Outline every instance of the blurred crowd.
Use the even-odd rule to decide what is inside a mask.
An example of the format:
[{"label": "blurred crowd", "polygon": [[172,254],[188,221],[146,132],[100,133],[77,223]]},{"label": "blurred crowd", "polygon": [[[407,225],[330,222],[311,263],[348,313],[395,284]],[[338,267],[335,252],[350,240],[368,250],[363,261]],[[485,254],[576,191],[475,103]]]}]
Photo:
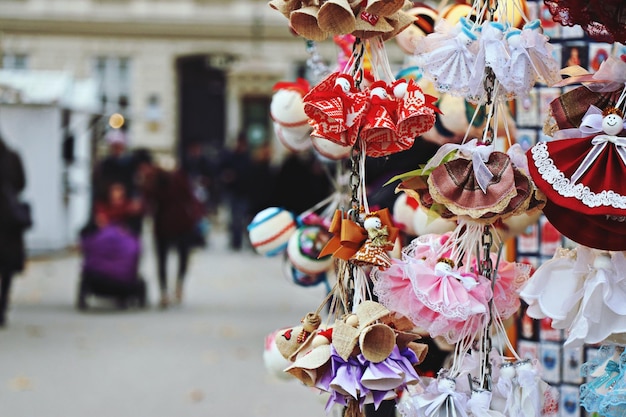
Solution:
[{"label": "blurred crowd", "polygon": [[[76,308],[86,309],[91,295],[110,297],[122,307],[133,303],[143,307],[146,303],[146,281],[158,283],[160,308],[182,301],[189,260],[194,249],[210,247],[210,229],[217,227],[227,229],[229,248],[234,251],[251,250],[246,228],[256,213],[268,207],[281,207],[298,215],[310,209],[334,192],[337,162],[324,159],[312,151],[288,153],[278,165],[272,164],[272,149],[269,144],[251,145],[244,133],[240,135],[233,146],[216,151],[201,141],[186,141],[174,167],[165,169],[148,149],[129,147],[127,137],[122,130],[112,130],[105,136],[106,154],[95,162],[93,168],[91,205],[88,222],[80,232],[80,247],[83,260]],[[411,150],[392,157],[368,161],[368,183],[374,185],[370,200],[374,206],[391,207],[395,198],[393,187],[381,187],[393,174],[414,168],[416,162],[425,161],[436,149],[435,145],[419,140]],[[8,225],[5,214],[0,225],[0,325],[4,324],[12,276],[23,269],[25,254],[23,235],[27,228]],[[7,189],[16,197],[25,188],[26,180],[19,155],[0,141],[0,159],[10,161],[2,164],[0,176],[4,198],[0,199],[0,214],[7,212]],[[144,278],[138,268],[143,233],[152,239],[155,252],[157,276]],[[175,252],[177,260],[176,277],[168,277],[168,258],[171,252]],[[175,280],[172,292],[169,282]]]},{"label": "blurred crowd", "polygon": [[[122,131],[116,130],[106,136],[108,154],[95,163],[92,182],[93,197],[90,219],[80,236],[84,260],[77,306],[81,309],[88,308],[87,301],[91,294],[114,296],[122,306],[130,302],[145,305],[146,284],[137,269],[143,224],[151,224],[151,230],[145,230],[153,239],[157,264],[157,278],[160,294],[159,305],[163,308],[182,301],[189,258],[195,248],[207,248],[210,244],[210,229],[224,226],[228,230],[229,246],[234,251],[250,249],[246,227],[257,212],[269,206],[280,206],[297,214],[309,208],[329,195],[332,191],[329,173],[323,162],[311,153],[288,155],[280,166],[271,165],[272,152],[269,145],[251,146],[244,133],[238,137],[234,146],[213,153],[202,141],[190,141],[184,144],[175,167],[168,169],[161,166],[148,149],[128,149],[126,138]],[[172,251],[178,255],[174,289],[171,293],[168,288],[168,256]]]}]

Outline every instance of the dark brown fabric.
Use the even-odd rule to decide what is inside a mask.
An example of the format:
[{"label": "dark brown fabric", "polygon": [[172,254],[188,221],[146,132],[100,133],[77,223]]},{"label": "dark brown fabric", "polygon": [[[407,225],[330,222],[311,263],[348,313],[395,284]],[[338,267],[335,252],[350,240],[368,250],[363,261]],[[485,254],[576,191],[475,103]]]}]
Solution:
[{"label": "dark brown fabric", "polygon": [[614,106],[622,90],[609,93],[599,93],[591,91],[586,87],[582,86],[563,94],[550,103],[550,109],[559,129],[576,128],[580,126],[583,117],[591,105],[593,105],[601,109]]},{"label": "dark brown fabric", "polygon": [[[515,183],[513,167],[509,158],[506,154],[499,152],[492,152],[486,164],[493,177],[487,188],[487,193],[483,192],[475,178],[472,160],[460,158],[448,162],[434,169],[430,177],[430,186],[436,188],[437,192],[447,200],[448,207],[455,206],[463,210],[480,210],[496,206],[506,197],[515,191]],[[435,192],[431,188],[431,193]]]}]

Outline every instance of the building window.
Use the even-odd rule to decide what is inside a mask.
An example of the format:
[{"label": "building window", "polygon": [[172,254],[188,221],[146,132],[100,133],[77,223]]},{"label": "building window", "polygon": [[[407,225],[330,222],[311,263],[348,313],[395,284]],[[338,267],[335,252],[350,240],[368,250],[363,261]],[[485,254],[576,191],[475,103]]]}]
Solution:
[{"label": "building window", "polygon": [[100,100],[102,104],[102,108],[105,113],[111,114],[117,112],[124,114],[128,110],[131,85],[131,60],[125,57],[99,56],[94,59],[93,68],[94,76],[98,83]]},{"label": "building window", "polygon": [[267,143],[269,139],[269,130],[270,124],[269,113],[271,98],[266,96],[247,96],[243,98],[243,128],[249,143],[253,148],[259,147]]},{"label": "building window", "polygon": [[9,69],[23,70],[28,69],[28,56],[25,54],[2,54],[2,68]]}]

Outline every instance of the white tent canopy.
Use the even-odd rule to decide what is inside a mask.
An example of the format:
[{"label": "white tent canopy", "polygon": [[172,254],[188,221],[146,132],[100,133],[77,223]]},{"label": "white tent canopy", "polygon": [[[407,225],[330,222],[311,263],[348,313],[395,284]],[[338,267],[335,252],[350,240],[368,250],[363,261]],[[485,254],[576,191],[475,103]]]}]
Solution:
[{"label": "white tent canopy", "polygon": [[[23,197],[33,205],[34,226],[26,235],[27,246],[31,253],[60,250],[75,244],[79,229],[86,223],[90,204],[91,142],[91,119],[98,107],[97,84],[92,80],[76,80],[70,73],[47,71],[0,70],[0,133],[5,141],[22,156],[27,177],[27,186]],[[74,135],[74,148],[75,162],[68,166],[64,161],[62,155],[63,142],[67,133]],[[64,126],[64,120],[69,110],[69,125]]]}]

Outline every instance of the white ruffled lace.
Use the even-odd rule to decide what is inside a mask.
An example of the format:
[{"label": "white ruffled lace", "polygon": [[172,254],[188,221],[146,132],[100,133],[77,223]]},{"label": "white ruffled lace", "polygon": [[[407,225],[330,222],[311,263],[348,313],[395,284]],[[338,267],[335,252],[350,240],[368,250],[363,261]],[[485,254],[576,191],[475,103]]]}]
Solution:
[{"label": "white ruffled lace", "polygon": [[586,206],[591,208],[602,207],[612,207],[618,209],[626,209],[626,196],[617,193],[611,190],[604,190],[599,193],[592,192],[586,185],[572,183],[555,165],[549,154],[546,142],[540,142],[531,149],[532,156],[539,173],[543,179],[551,185],[554,190],[564,197],[569,198],[574,198],[580,201]]}]

